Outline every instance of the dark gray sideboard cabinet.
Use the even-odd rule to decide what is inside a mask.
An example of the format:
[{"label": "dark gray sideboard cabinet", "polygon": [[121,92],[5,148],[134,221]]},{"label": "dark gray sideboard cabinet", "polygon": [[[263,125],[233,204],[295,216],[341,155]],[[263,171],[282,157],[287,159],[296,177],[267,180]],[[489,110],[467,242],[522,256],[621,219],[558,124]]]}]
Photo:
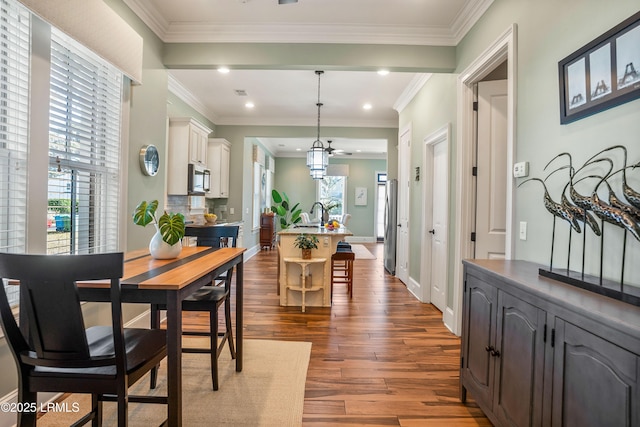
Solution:
[{"label": "dark gray sideboard cabinet", "polygon": [[461,400],[465,402],[467,390],[496,426],[594,426],[640,426],[640,308],[569,286],[537,275],[537,265],[523,261],[474,260],[465,262],[465,285],[463,301],[463,322],[461,360]]}]

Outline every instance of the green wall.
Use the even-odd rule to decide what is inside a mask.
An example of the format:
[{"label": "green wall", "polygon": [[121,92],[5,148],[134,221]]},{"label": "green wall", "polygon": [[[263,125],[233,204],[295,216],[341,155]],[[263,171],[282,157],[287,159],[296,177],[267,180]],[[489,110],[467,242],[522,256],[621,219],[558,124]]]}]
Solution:
[{"label": "green wall", "polygon": [[[456,98],[456,86],[457,76],[453,74],[433,74],[421,90],[400,114],[399,128],[403,129],[410,124],[412,129],[410,171],[412,177],[416,167],[421,167],[421,175],[425,176],[429,172],[428,165],[423,165],[424,147],[424,138],[447,125],[451,126],[450,165],[450,172],[449,183],[451,191],[455,190],[456,180],[455,155]],[[411,231],[410,235],[409,270],[410,277],[419,282],[422,259],[421,248],[422,244],[423,208],[423,186],[425,179],[419,181],[411,180],[410,193],[410,220]],[[455,197],[450,197],[449,211],[452,217],[449,221],[449,254],[453,258],[455,226],[452,219],[455,211]],[[448,276],[452,278],[452,270]],[[450,264],[450,271],[454,268]]]},{"label": "green wall", "polygon": [[[463,70],[492,40],[513,23],[517,23],[517,82],[516,161],[528,161],[530,165],[530,176],[544,178],[548,171],[543,170],[547,162],[556,155],[565,151],[573,155],[574,163],[578,166],[600,150],[616,144],[626,145],[629,151],[629,160],[637,162],[640,158],[640,145],[637,137],[640,133],[640,99],[566,125],[561,125],[559,119],[559,101],[558,62],[627,18],[640,10],[640,3],[636,0],[618,0],[608,3],[606,8],[600,0],[527,1],[498,0],[458,47],[458,71]],[[543,188],[535,182],[516,189],[515,200],[515,220],[528,222],[527,241],[516,239],[515,258],[548,264],[551,245],[552,216],[544,209],[542,201]],[[611,225],[605,226],[607,235],[605,239],[605,275],[619,275],[623,231]],[[598,242],[588,232],[587,249],[587,271],[598,271],[599,257]],[[557,265],[567,264],[561,260],[568,247],[568,227],[563,223],[556,236]],[[557,201],[567,179],[567,175],[558,174],[548,181],[549,192]],[[640,265],[628,262],[625,276],[629,283],[640,283]],[[581,240],[574,237],[572,242],[573,266],[580,266]],[[632,257],[640,254],[640,244],[633,239],[628,239],[627,254]],[[640,173],[628,173],[629,182],[636,188],[640,188]],[[579,191],[589,195],[595,183],[585,181]],[[608,153],[616,159],[616,166],[621,164],[621,153]],[[620,193],[619,186],[614,179],[614,190]],[[601,196],[607,198],[607,192],[601,190]],[[561,160],[556,166],[565,164]]]},{"label": "green wall", "polygon": [[[250,248],[259,244],[259,232],[250,232],[252,200],[252,144],[253,138],[268,137],[308,137],[311,144],[317,135],[317,127],[269,126],[241,126],[217,125],[215,136],[227,139],[232,144],[230,166],[230,195],[228,201],[228,207],[234,207],[235,214],[229,216],[230,220],[239,221],[245,221],[243,242],[246,247]],[[333,137],[386,139],[390,148],[394,150],[397,145],[397,128],[365,128],[323,127],[322,133]],[[274,188],[280,189],[281,178],[278,158],[276,164]],[[315,186],[310,194],[315,198]],[[290,192],[285,190],[292,199],[295,199]],[[306,176],[311,181],[307,169]],[[292,184],[299,184],[294,180]]]},{"label": "green wall", "polygon": [[[334,158],[329,159],[331,164],[349,164],[349,173],[346,192],[347,200],[346,213],[353,215],[347,227],[357,237],[375,237],[374,215],[375,201],[376,172],[386,171],[386,159],[338,159]],[[275,188],[281,192],[285,192],[293,203],[299,202],[304,212],[308,212],[316,200],[317,188],[317,183],[311,178],[304,158],[276,158]],[[367,187],[367,206],[355,206],[355,187]]]},{"label": "green wall", "polygon": [[167,92],[167,113],[168,117],[191,117],[205,126],[212,130],[210,137],[215,135],[215,129],[216,125],[207,118],[184,101],[172,92]]},{"label": "green wall", "polygon": [[[555,1],[495,0],[491,7],[457,47],[457,73],[462,72],[513,24],[517,26],[517,53],[515,59],[517,72],[515,161],[529,161],[531,177],[546,177],[544,167],[551,158],[564,151],[572,153],[575,163],[579,165],[600,150],[615,144],[624,144],[629,149],[629,161],[640,161],[640,147],[637,136],[640,132],[640,99],[567,125],[559,125],[558,61],[570,54],[639,10],[640,4],[635,0],[620,0],[603,7],[599,0],[575,0]],[[411,156],[411,167],[420,166],[423,156],[422,139],[435,130],[451,122],[453,133],[451,151],[451,188],[449,248],[452,258],[455,228],[455,205],[456,177],[463,172],[455,169],[456,146],[457,74],[433,75],[414,99],[400,114],[400,129],[410,122],[413,128]],[[543,187],[533,183],[515,189],[515,225],[524,220],[529,224],[527,241],[519,240],[515,232],[515,258],[548,264],[551,245],[552,218],[542,205]],[[619,273],[623,230],[606,225],[605,256],[605,274],[614,276]],[[412,233],[410,244],[410,277],[415,280],[420,280],[421,243],[418,233]],[[421,230],[421,184],[414,182],[411,189],[411,222],[413,231]],[[587,244],[587,269],[596,270],[599,259],[598,243],[589,237]],[[560,259],[568,244],[567,227],[562,226],[556,236],[556,255]],[[627,262],[625,276],[629,283],[640,283],[640,265]],[[557,200],[567,177],[549,181],[549,190]],[[574,237],[572,243],[573,265],[579,265],[581,242]],[[640,244],[633,239],[628,239],[627,253],[640,254]],[[632,186],[640,189],[640,172],[626,175]],[[452,303],[453,275],[449,274],[449,307]],[[621,161],[620,153],[611,153],[618,165]],[[589,185],[580,190],[589,194]],[[606,190],[601,196],[607,198]]]}]

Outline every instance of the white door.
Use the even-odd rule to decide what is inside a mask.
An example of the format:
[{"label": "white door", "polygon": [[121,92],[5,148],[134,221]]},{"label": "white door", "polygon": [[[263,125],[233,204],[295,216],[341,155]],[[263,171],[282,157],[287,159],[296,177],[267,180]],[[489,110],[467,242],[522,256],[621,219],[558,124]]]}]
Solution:
[{"label": "white door", "polygon": [[443,141],[429,147],[433,150],[432,171],[433,175],[432,182],[432,228],[429,232],[431,236],[431,270],[430,274],[431,292],[431,303],[443,313],[446,307],[447,273],[448,264],[447,257],[448,217],[448,155],[447,142]]},{"label": "white door", "polygon": [[507,159],[507,80],[478,82],[478,123],[477,152],[476,237],[475,258],[486,259],[505,259],[506,219],[507,181],[510,177]]},{"label": "white door", "polygon": [[397,236],[396,276],[407,285],[409,278],[409,225],[410,175],[409,171],[411,132],[411,127],[409,126],[402,131],[400,136],[398,156],[398,177]]}]

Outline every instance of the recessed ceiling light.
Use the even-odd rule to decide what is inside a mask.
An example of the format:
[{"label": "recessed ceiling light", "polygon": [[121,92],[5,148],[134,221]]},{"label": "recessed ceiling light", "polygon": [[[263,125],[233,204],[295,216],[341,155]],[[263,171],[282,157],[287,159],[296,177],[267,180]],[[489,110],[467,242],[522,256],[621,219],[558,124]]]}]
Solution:
[{"label": "recessed ceiling light", "polygon": [[255,103],[250,102],[246,102],[248,103],[245,103],[245,107],[251,109],[252,107],[253,109],[255,105],[253,104]]},{"label": "recessed ceiling light", "polygon": [[296,148],[296,151],[302,151],[302,149],[300,148]]},{"label": "recessed ceiling light", "polygon": [[230,71],[231,70],[227,67],[220,67],[218,68],[218,72],[219,72],[223,74],[229,73]]},{"label": "recessed ceiling light", "polygon": [[363,151],[359,149],[357,150],[355,151],[357,152],[361,152]]},{"label": "recessed ceiling light", "polygon": [[363,109],[368,110],[372,109],[372,105],[370,103],[366,103],[363,105]]},{"label": "recessed ceiling light", "polygon": [[385,76],[389,74],[389,70],[385,69],[381,69],[377,71],[378,74],[382,76]]}]

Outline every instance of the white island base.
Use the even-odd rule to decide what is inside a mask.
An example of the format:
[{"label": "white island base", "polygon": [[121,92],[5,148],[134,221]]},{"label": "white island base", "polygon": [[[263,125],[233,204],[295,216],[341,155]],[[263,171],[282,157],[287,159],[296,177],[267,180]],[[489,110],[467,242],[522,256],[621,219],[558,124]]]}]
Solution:
[{"label": "white island base", "polygon": [[[349,230],[343,227],[331,231],[321,227],[302,227],[279,231],[279,270],[280,306],[296,306],[305,311],[306,307],[331,307],[331,257],[336,251],[338,242],[353,234]],[[301,260],[301,249],[294,247],[295,238],[301,233],[316,235],[319,241],[318,248],[312,250],[312,260]],[[306,272],[303,278],[302,271]],[[304,283],[305,289],[301,288]]]}]

